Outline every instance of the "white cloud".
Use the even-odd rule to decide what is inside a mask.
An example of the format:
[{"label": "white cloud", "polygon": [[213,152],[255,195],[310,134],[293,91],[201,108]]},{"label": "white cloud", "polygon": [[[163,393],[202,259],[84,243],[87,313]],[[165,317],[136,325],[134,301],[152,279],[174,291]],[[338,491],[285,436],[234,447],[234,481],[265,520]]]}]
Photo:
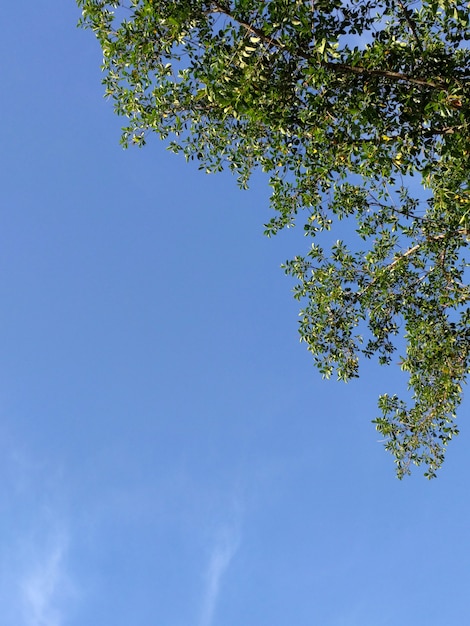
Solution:
[{"label": "white cloud", "polygon": [[68,523],[64,522],[64,516],[55,501],[62,494],[61,468],[40,459],[11,437],[7,446],[3,440],[0,451],[0,476],[2,480],[2,515],[4,547],[0,559],[0,626],[63,626],[72,602],[76,597],[76,588],[71,583],[67,568],[67,558],[69,543]]},{"label": "white cloud", "polygon": [[36,550],[31,563],[23,575],[20,583],[21,605],[25,626],[62,626],[64,620],[62,606],[65,599],[70,595],[71,589],[65,567],[65,559],[68,542],[64,532],[57,532],[52,536],[46,548]]},{"label": "white cloud", "polygon": [[224,528],[219,531],[218,537],[213,548],[206,573],[206,586],[203,605],[202,615],[200,623],[201,626],[211,626],[213,619],[216,607],[223,575],[227,570],[239,546],[240,541],[239,536],[239,532],[237,528]]}]

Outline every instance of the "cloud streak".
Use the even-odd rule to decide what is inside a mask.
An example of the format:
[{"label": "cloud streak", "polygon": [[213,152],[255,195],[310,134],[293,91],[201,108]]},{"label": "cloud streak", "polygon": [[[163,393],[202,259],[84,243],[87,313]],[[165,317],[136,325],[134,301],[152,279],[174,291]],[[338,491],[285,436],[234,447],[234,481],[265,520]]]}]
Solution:
[{"label": "cloud streak", "polygon": [[69,551],[69,525],[59,507],[55,506],[55,499],[61,495],[60,468],[38,458],[21,443],[9,438],[1,442],[0,473],[2,480],[4,543],[0,559],[0,626],[64,626],[71,602],[77,598],[77,589],[69,577],[67,562]]},{"label": "cloud streak", "polygon": [[33,564],[24,575],[20,585],[22,610],[25,626],[62,626],[63,622],[62,610],[60,606],[64,597],[69,594],[70,586],[65,570],[64,562],[67,550],[67,539],[63,533],[57,533],[53,537],[49,547],[42,555],[36,557]]},{"label": "cloud streak", "polygon": [[206,573],[206,586],[201,619],[200,626],[211,626],[214,617],[222,579],[238,549],[240,541],[238,529],[224,528],[219,534],[212,551]]}]

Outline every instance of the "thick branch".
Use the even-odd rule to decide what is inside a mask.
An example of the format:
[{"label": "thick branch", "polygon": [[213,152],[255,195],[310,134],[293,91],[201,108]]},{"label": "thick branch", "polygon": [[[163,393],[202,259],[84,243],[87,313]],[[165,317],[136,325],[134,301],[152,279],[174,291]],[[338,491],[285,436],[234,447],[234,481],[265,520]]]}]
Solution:
[{"label": "thick branch", "polygon": [[434,89],[445,87],[445,83],[441,81],[435,82],[424,79],[412,77],[402,73],[388,70],[370,69],[359,66],[353,66],[345,64],[325,61],[321,61],[320,64],[336,73],[347,74],[353,74],[369,76],[377,76],[397,81],[401,81],[420,86],[421,87],[428,87]]}]

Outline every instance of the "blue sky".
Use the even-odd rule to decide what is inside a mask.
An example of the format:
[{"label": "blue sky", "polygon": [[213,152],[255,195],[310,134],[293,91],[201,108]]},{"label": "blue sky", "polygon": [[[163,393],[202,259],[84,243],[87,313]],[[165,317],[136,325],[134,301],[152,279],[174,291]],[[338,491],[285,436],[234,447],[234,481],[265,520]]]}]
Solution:
[{"label": "blue sky", "polygon": [[2,182],[0,200],[0,625],[7,626],[388,626],[396,623],[432,626],[465,623],[470,609],[469,517],[468,400],[460,408],[461,435],[450,447],[446,464],[436,480],[428,483],[418,471],[400,483],[372,425],[378,394],[404,386],[399,373],[366,362],[360,379],[348,385],[321,380],[297,335],[297,306],[290,293],[292,285],[278,267],[303,245],[298,233],[289,232],[269,241],[261,235],[269,214],[266,181],[256,178],[249,192],[240,192],[230,175],[206,176],[152,139],[145,149],[123,151],[118,143],[120,123],[103,97],[100,82],[100,52],[91,34],[76,30],[78,10],[73,2],[7,3],[3,9],[2,63]]}]

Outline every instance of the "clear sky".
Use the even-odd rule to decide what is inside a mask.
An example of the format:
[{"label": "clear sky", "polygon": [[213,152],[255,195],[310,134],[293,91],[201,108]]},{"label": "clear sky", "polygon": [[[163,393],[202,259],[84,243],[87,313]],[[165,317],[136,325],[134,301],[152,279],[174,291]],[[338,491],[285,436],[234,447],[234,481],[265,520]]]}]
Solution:
[{"label": "clear sky", "polygon": [[207,176],[171,153],[155,137],[146,148],[123,151],[118,142],[121,123],[102,96],[99,49],[91,33],[75,29],[79,13],[73,0],[4,2],[1,39],[2,131],[0,217],[0,626],[434,626],[466,624],[470,610],[470,543],[468,399],[460,409],[461,436],[449,448],[447,462],[436,480],[427,482],[419,469],[401,483],[395,478],[393,463],[370,422],[375,416],[377,395],[403,386],[399,373],[367,362],[360,380],[349,384],[322,381],[297,335],[297,304],[291,297],[292,284],[278,266],[305,244],[294,231],[268,241],[261,233],[269,215],[266,182],[257,178],[248,192],[239,191],[230,175]]}]

